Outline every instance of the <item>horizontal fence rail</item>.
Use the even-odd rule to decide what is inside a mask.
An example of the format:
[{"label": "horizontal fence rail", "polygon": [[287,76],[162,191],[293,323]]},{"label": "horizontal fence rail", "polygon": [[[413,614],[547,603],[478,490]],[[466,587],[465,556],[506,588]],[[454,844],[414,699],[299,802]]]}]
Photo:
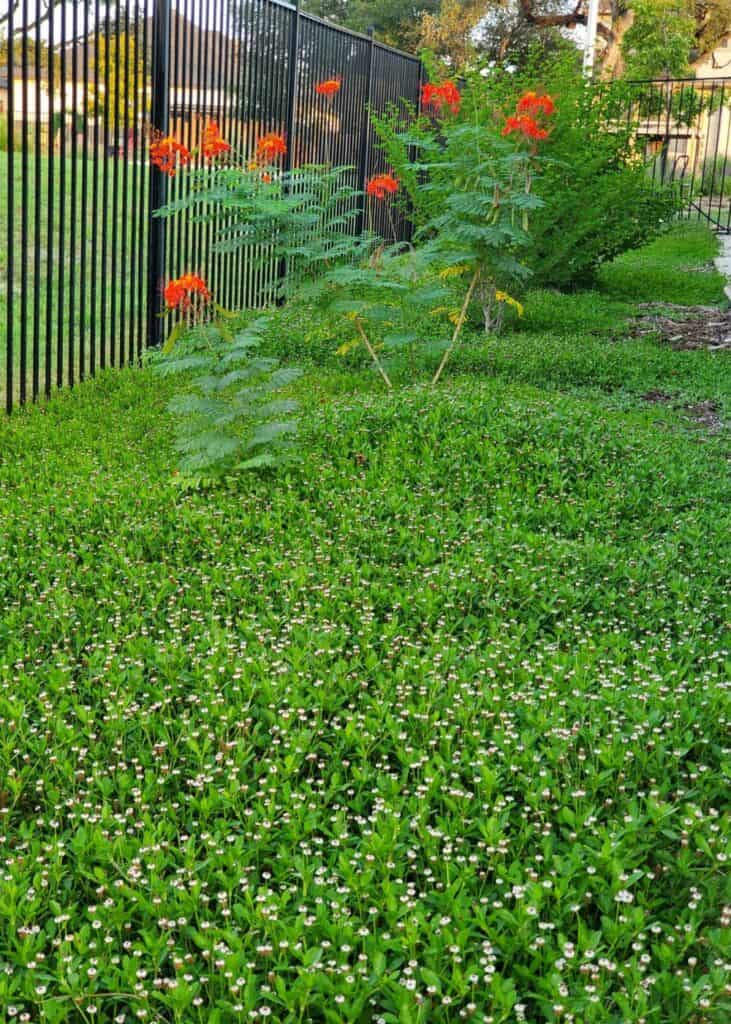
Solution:
[{"label": "horizontal fence rail", "polygon": [[[132,0],[127,4],[77,0],[47,4],[44,0],[4,0],[0,10],[0,155],[8,170],[0,194],[0,319],[5,335],[0,344],[0,399],[7,410],[112,367],[137,362],[146,346],[160,342],[163,283],[186,272],[202,272],[219,303],[233,309],[260,304],[273,298],[278,269],[274,262],[250,261],[240,253],[219,253],[214,247],[219,225],[190,214],[163,220],[152,215],[165,202],[183,197],[189,184],[184,174],[170,179],[149,164],[150,141],[160,132],[173,134],[192,151],[198,148],[205,125],[214,119],[242,162],[253,154],[259,135],[272,131],[286,136],[288,167],[327,162],[352,167],[352,185],[362,189],[370,175],[388,170],[377,144],[367,111],[418,104],[422,72],[420,61],[364,36],[337,27],[278,0]],[[378,211],[362,208],[356,224],[407,239],[410,226],[401,213],[379,205]],[[342,79],[341,91],[331,100],[317,95],[314,85],[332,76]]]}]

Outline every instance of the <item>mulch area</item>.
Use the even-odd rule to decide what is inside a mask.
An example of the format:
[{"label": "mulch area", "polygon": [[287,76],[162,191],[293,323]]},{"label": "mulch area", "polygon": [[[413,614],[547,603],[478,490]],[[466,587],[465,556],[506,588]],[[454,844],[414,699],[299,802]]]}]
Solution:
[{"label": "mulch area", "polygon": [[643,311],[630,327],[630,337],[641,337],[647,335],[660,336],[660,340],[678,350],[707,349],[711,351],[731,350],[731,310],[722,310],[714,306],[684,306],[665,303],[643,303],[638,307]]}]

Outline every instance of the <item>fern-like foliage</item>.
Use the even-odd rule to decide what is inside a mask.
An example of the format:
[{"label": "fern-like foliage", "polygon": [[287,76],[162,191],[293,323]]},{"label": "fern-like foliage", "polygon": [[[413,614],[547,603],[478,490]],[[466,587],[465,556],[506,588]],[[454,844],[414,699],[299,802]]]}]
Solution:
[{"label": "fern-like foliage", "polygon": [[256,270],[268,269],[266,293],[261,296],[263,303],[290,296],[306,281],[341,262],[359,260],[373,248],[374,240],[357,230],[363,193],[353,185],[357,174],[351,166],[334,167],[317,165],[297,168],[287,172],[221,167],[191,175],[190,193],[159,210],[158,216],[171,216],[186,211],[194,221],[212,222],[216,228],[215,250],[224,253],[243,252],[246,265]]},{"label": "fern-like foliage", "polygon": [[185,378],[185,389],[173,398],[169,407],[177,422],[175,445],[180,455],[179,468],[182,480],[188,485],[201,485],[214,482],[240,471],[279,465],[294,457],[297,428],[297,404],[286,392],[301,372],[297,368],[279,366],[277,360],[256,354],[268,321],[261,317],[233,337],[225,325],[215,322],[201,324],[187,331],[177,340],[173,351],[154,359],[155,371],[162,376],[178,375]]}]

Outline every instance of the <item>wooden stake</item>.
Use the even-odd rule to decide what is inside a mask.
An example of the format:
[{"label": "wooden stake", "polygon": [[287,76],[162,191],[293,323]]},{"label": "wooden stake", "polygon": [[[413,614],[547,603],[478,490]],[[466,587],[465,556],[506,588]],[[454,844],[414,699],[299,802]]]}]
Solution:
[{"label": "wooden stake", "polygon": [[449,346],[445,352],[440,364],[432,381],[432,386],[436,385],[449,358],[456,344],[469,308],[469,305],[480,275],[480,270],[478,269],[473,276],[469,287]]}]

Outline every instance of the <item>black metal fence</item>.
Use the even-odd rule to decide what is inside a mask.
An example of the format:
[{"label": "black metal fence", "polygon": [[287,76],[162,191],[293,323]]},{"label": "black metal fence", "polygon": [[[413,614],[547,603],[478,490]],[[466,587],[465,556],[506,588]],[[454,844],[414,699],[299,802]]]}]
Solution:
[{"label": "black metal fence", "polygon": [[635,133],[638,151],[647,162],[649,172],[655,182],[675,184],[681,191],[687,216],[707,223],[718,232],[731,233],[731,77],[707,79],[659,80],[632,83],[632,99],[628,113]]},{"label": "black metal fence", "polygon": [[[259,136],[270,130],[286,136],[290,164],[326,162],[353,166],[353,183],[362,186],[370,175],[386,169],[366,112],[404,101],[418,103],[422,72],[418,59],[327,23],[278,0],[131,0],[104,5],[97,0],[4,0],[0,10],[0,146],[7,165],[4,188],[0,175],[0,300],[0,320],[6,336],[0,344],[0,394],[7,409],[93,375],[98,369],[135,362],[146,345],[159,339],[163,281],[188,271],[202,272],[220,303],[235,308],[252,303],[262,291],[258,273],[238,256],[212,252],[215,228],[186,216],[170,221],[152,217],[152,212],[187,188],[184,175],[169,179],[150,165],[149,148],[154,131],[173,134],[191,150],[198,148],[204,126],[213,119],[239,154],[252,154]],[[331,101],[316,94],[314,85],[332,77],[342,78],[342,88]]]}]

